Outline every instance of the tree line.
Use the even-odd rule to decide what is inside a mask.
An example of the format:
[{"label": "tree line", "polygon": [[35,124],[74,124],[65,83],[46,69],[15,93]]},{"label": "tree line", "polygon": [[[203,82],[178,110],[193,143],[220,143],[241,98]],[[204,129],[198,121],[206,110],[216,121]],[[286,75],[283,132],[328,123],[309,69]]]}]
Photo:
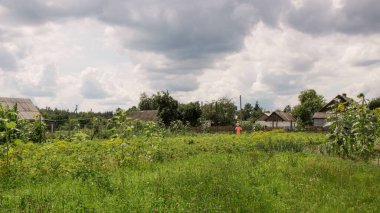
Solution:
[{"label": "tree line", "polygon": [[[181,122],[185,125],[192,126],[199,126],[202,122],[209,121],[212,125],[219,126],[234,125],[237,120],[250,121],[254,121],[266,111],[260,106],[257,100],[253,106],[251,103],[246,103],[240,111],[232,100],[226,97],[221,98],[209,102],[203,103],[196,101],[188,103],[181,103],[177,100],[167,91],[160,91],[150,95],[145,93],[141,93],[138,105],[125,110],[127,114],[139,110],[157,110],[161,123],[167,127],[174,122]],[[299,103],[293,107],[287,105],[283,110],[277,109],[277,111],[282,111],[290,113],[297,119],[298,128],[313,125],[312,115],[319,110],[326,104],[325,98],[313,89],[308,89],[300,92],[298,97]],[[68,120],[75,120],[75,125],[82,127],[91,125],[91,119],[95,117],[100,120],[111,119],[115,113],[111,111],[105,112],[81,112],[77,113],[54,108],[47,107],[39,110],[48,123],[49,119],[58,128],[69,125]],[[369,109],[374,109],[380,107],[380,97],[369,101],[368,105]]]},{"label": "tree line", "polygon": [[244,108],[240,111],[231,99],[225,97],[202,104],[198,101],[187,103],[180,103],[170,95],[168,91],[162,91],[149,96],[145,93],[141,94],[138,106],[138,110],[158,110],[158,115],[165,126],[170,126],[171,123],[178,120],[185,124],[192,126],[198,126],[203,121],[210,121],[212,125],[222,126],[233,125],[237,119],[246,120],[253,120],[262,114],[264,110],[256,100],[255,107],[248,103],[245,104]]}]

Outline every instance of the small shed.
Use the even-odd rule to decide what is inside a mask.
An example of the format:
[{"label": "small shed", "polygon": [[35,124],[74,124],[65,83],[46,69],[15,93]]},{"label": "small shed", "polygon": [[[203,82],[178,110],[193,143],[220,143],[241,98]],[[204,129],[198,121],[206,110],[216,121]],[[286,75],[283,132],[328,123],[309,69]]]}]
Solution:
[{"label": "small shed", "polygon": [[133,120],[150,121],[157,122],[159,120],[158,115],[158,110],[145,110],[143,111],[136,111],[132,112],[129,116],[129,118]]},{"label": "small shed", "polygon": [[296,126],[296,120],[292,114],[286,112],[278,111],[274,111],[276,112],[272,112],[268,118],[267,117],[266,122],[268,122],[271,124],[270,127],[275,128],[294,129]]},{"label": "small shed", "polygon": [[18,116],[23,119],[28,120],[34,120],[40,117],[42,115],[41,114],[38,109],[32,102],[30,99],[24,98],[14,98],[0,97],[0,103],[3,107],[4,106],[11,108],[17,105]]}]

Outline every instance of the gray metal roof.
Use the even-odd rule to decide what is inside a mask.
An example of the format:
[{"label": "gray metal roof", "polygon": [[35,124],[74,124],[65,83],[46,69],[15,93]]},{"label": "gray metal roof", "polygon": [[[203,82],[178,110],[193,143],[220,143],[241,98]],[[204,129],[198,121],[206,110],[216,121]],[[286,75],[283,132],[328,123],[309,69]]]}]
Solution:
[{"label": "gray metal roof", "polygon": [[326,112],[318,112],[314,113],[314,114],[312,118],[315,119],[327,119],[328,116]]},{"label": "gray metal roof", "polygon": [[17,104],[18,115],[23,119],[32,120],[37,118],[41,115],[37,108],[32,102],[30,99],[22,98],[12,98],[0,97],[0,103],[2,106],[6,106],[10,108]]}]

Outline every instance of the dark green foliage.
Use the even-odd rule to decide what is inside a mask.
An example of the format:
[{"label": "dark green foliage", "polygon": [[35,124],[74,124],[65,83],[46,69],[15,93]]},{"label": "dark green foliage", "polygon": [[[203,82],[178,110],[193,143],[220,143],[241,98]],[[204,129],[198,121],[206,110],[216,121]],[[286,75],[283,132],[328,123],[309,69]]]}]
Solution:
[{"label": "dark green foliage", "polygon": [[146,93],[142,93],[140,96],[140,100],[138,106],[139,109],[142,110],[157,110],[159,107],[157,100],[157,98],[153,94],[150,98]]},{"label": "dark green foliage", "polygon": [[380,108],[380,97],[378,98],[372,99],[368,104],[368,108],[371,110],[373,110],[377,108]]},{"label": "dark green foliage", "polygon": [[288,105],[284,108],[283,112],[285,112],[289,113],[293,110],[292,109],[290,105]]},{"label": "dark green foliage", "polygon": [[298,125],[302,127],[313,124],[312,118],[313,114],[322,108],[325,103],[322,95],[318,95],[316,91],[312,89],[307,90],[301,91],[301,93],[298,97],[300,104],[294,107],[293,110],[292,114],[297,118]]},{"label": "dark green foliage", "polygon": [[44,108],[46,109],[39,109],[40,112],[50,128],[51,124],[52,125],[54,126],[54,130],[67,130],[68,124],[69,119],[73,120],[77,120],[80,127],[83,128],[87,127],[90,125],[91,121],[94,117],[101,119],[111,119],[113,115],[113,112],[96,112],[96,113],[91,111],[89,112],[78,112],[80,113],[71,112],[68,110],[63,110],[55,108],[54,110],[49,107]]},{"label": "dark green foliage", "polygon": [[168,91],[162,91],[155,94],[154,94],[150,97],[149,97],[144,93],[141,94],[140,101],[138,105],[140,110],[158,110],[158,115],[162,123],[167,127],[169,126],[171,122],[176,120],[180,118],[180,113],[179,115],[178,108],[179,104],[177,100],[176,100],[171,96],[170,95]]},{"label": "dark green foliage", "polygon": [[243,120],[254,120],[263,114],[263,110],[260,106],[257,100],[256,102],[254,108],[250,103],[246,103],[243,108],[242,110],[243,112]]},{"label": "dark green foliage", "polygon": [[171,96],[170,95],[168,91],[164,92],[158,92],[154,97],[155,101],[158,105],[158,115],[163,124],[168,127],[172,121],[176,121],[179,117],[178,106],[179,104],[177,100],[176,100]]},{"label": "dark green foliage", "polygon": [[188,122],[191,126],[195,126],[199,125],[199,120],[202,114],[201,106],[200,106],[199,102],[191,102],[187,104],[180,104],[179,107],[179,113],[182,121],[185,125]]},{"label": "dark green foliage", "polygon": [[243,120],[247,120],[251,118],[254,110],[253,106],[249,103],[246,103],[243,108],[242,110],[243,112],[242,111],[243,116],[242,118]]},{"label": "dark green foliage", "polygon": [[221,126],[226,125],[233,125],[235,121],[235,119],[237,108],[234,104],[231,99],[226,98],[222,98],[216,101],[213,101],[202,106],[202,118],[205,120],[211,120],[213,125],[217,125]]}]

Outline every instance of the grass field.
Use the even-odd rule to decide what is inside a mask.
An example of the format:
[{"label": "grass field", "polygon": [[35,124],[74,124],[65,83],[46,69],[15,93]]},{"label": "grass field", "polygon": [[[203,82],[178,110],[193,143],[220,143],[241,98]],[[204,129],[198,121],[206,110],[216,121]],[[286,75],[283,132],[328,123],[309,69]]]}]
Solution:
[{"label": "grass field", "polygon": [[123,212],[134,211],[185,212],[189,211],[240,212],[380,212],[380,168],[374,165],[357,161],[352,161],[318,154],[319,145],[326,143],[326,136],[322,134],[303,133],[262,132],[251,134],[244,134],[240,136],[224,134],[189,134],[162,138],[134,137],[123,143],[119,141],[95,141],[73,142],[58,141],[53,143],[37,144],[17,142],[12,148],[8,157],[1,155],[0,182],[0,208],[2,212],[10,211],[41,212]]}]

